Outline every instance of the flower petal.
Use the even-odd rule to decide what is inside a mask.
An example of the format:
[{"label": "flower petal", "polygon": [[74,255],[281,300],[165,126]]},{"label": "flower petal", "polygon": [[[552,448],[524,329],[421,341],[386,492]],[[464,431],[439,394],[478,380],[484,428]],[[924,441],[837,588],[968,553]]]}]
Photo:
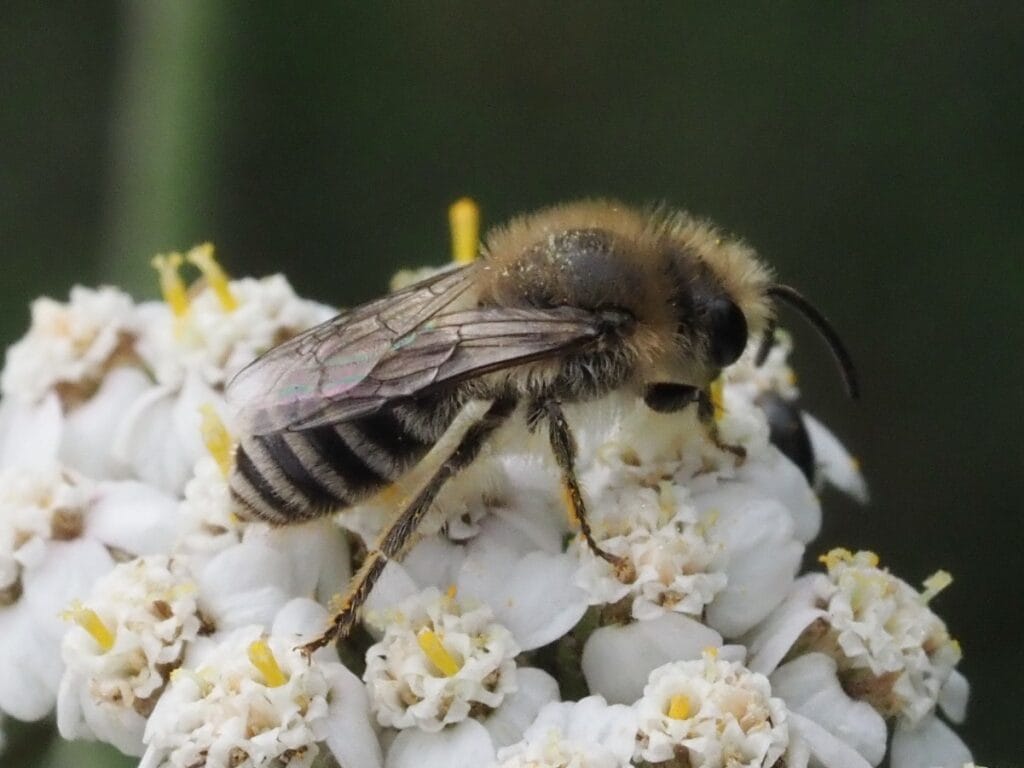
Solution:
[{"label": "flower petal", "polygon": [[779,501],[789,512],[794,520],[796,538],[805,544],[814,539],[821,530],[821,511],[820,502],[800,470],[775,448],[771,448],[765,452],[763,460],[744,463],[737,472],[736,480],[753,486],[761,497],[767,495]]},{"label": "flower petal", "polygon": [[966,716],[966,709],[969,697],[969,684],[965,676],[954,668],[940,691],[938,702],[944,714],[954,723],[962,723]]},{"label": "flower petal", "polygon": [[707,623],[727,637],[738,637],[761,621],[784,599],[795,577],[803,552],[803,547],[793,536],[793,523],[785,509],[775,501],[764,500],[725,508],[708,535],[724,545],[728,583],[707,608],[706,617]]},{"label": "flower petal", "polygon": [[97,500],[87,520],[87,533],[105,544],[135,555],[143,555],[161,553],[169,550],[177,534],[177,500],[151,486],[135,481],[105,482],[100,485]]},{"label": "flower petal", "polygon": [[124,463],[116,459],[111,451],[120,420],[133,402],[154,386],[148,376],[140,369],[131,367],[118,367],[108,373],[97,391],[89,400],[70,411],[65,417],[60,449],[60,458],[67,465],[97,479],[126,477],[128,468]]},{"label": "flower petal", "polygon": [[814,417],[806,412],[802,412],[802,418],[810,439],[815,460],[822,479],[863,504],[869,501],[868,487],[856,461],[833,433]]},{"label": "flower petal", "polygon": [[722,638],[717,632],[690,618],[670,612],[656,619],[619,626],[607,626],[596,629],[586,642],[582,658],[582,669],[590,690],[603,696],[611,703],[632,703],[641,696],[651,671],[671,661],[698,659],[705,648],[722,646]]},{"label": "flower petal", "polygon": [[11,397],[4,398],[0,405],[0,467],[46,468],[52,465],[58,454],[63,426],[62,409],[57,394],[51,393],[37,404],[24,404]]},{"label": "flower petal", "polygon": [[890,758],[890,768],[958,768],[972,761],[971,752],[963,742],[948,726],[933,715],[923,719],[914,730],[898,725],[893,736]]},{"label": "flower petal", "polygon": [[510,629],[523,650],[530,650],[546,644],[565,634],[582,618],[587,608],[587,596],[573,581],[575,565],[569,556],[535,551],[524,556],[483,535],[470,544],[470,551],[458,575],[457,585],[460,596],[470,596],[489,605],[500,622]]},{"label": "flower petal", "polygon": [[505,698],[502,703],[483,723],[496,747],[506,746],[521,739],[525,730],[535,719],[541,708],[548,703],[559,700],[559,687],[555,679],[542,670],[527,667],[517,669],[516,676],[517,690]]},{"label": "flower petal", "polygon": [[286,555],[260,543],[244,542],[225,549],[209,561],[203,568],[197,579],[200,589],[200,602],[203,613],[213,618],[218,631],[253,624],[270,626],[276,613],[294,594],[291,583],[290,566]]},{"label": "flower petal", "polygon": [[331,520],[318,520],[309,523],[279,527],[259,526],[249,526],[243,540],[260,543],[274,550],[288,554],[291,573],[290,580],[294,594],[328,601],[333,594],[346,588],[350,575],[349,552],[344,534]]},{"label": "flower petal", "polygon": [[365,688],[360,680],[346,668],[338,663],[324,666],[332,671],[329,718],[333,726],[327,732],[326,743],[341,768],[379,768],[382,763],[381,749],[375,732],[369,720],[369,705]]},{"label": "flower petal", "polygon": [[808,574],[795,581],[787,598],[765,622],[748,635],[747,642],[750,658],[748,669],[768,675],[776,668],[802,633],[811,623],[827,614],[815,605],[820,591],[828,586],[828,579],[822,574]]},{"label": "flower petal", "polygon": [[860,753],[837,738],[824,728],[808,718],[791,711],[789,715],[791,730],[805,742],[816,763],[826,768],[871,768],[869,764]]},{"label": "flower petal", "polygon": [[771,676],[772,693],[785,701],[789,709],[811,719],[848,745],[854,748],[873,766],[880,763],[886,753],[887,729],[884,720],[873,707],[865,702],[852,700],[843,690],[838,680],[836,662],[823,654],[811,653],[797,658],[778,668]]},{"label": "flower petal", "polygon": [[[495,759],[495,749],[487,730],[477,720],[467,719],[438,732],[427,732],[414,728],[402,730],[393,741],[387,753],[385,768],[451,768],[455,766],[489,766]],[[355,768],[359,763],[353,763],[351,768]]]}]

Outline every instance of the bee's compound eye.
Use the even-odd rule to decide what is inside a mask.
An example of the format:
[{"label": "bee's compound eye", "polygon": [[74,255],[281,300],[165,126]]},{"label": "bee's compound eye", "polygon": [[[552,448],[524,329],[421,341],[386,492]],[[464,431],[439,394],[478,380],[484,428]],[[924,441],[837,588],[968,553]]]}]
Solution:
[{"label": "bee's compound eye", "polygon": [[712,363],[721,368],[731,364],[739,358],[745,348],[748,338],[748,328],[746,320],[740,308],[732,301],[725,297],[718,297],[711,301],[707,308],[707,320],[710,333],[710,351]]}]

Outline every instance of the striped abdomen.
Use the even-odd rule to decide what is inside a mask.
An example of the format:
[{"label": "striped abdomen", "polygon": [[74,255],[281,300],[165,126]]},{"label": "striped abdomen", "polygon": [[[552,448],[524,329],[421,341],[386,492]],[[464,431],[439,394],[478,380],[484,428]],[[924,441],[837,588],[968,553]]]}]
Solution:
[{"label": "striped abdomen", "polygon": [[396,480],[423,457],[447,430],[458,411],[458,398],[450,396],[407,401],[356,420],[299,431],[243,437],[237,449],[230,484],[233,498],[254,517],[276,524],[300,522],[353,505]]}]

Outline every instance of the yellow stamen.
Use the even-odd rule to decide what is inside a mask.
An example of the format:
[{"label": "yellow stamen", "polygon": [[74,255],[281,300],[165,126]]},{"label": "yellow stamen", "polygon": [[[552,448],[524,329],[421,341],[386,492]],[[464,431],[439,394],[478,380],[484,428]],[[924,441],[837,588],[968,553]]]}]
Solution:
[{"label": "yellow stamen", "polygon": [[475,260],[478,251],[479,237],[479,208],[471,198],[461,198],[451,205],[449,209],[449,220],[451,232],[453,259],[457,264],[468,264]]},{"label": "yellow stamen", "polygon": [[450,653],[446,650],[437,634],[429,629],[424,628],[417,634],[417,640],[421,649],[433,665],[445,676],[452,677],[460,671],[460,665]]},{"label": "yellow stamen", "polygon": [[161,292],[164,300],[169,306],[175,317],[184,317],[189,308],[189,300],[186,285],[178,272],[184,260],[180,253],[173,253],[164,255],[155,255],[151,261],[151,265],[158,273]]},{"label": "yellow stamen", "polygon": [[724,397],[724,379],[720,376],[711,383],[710,388],[710,395],[713,407],[715,422],[719,422],[725,416]]},{"label": "yellow stamen", "polygon": [[208,285],[215,293],[223,309],[229,313],[238,307],[238,302],[231,290],[228,277],[214,257],[214,246],[210,243],[205,243],[191,249],[186,258],[201,271]]},{"label": "yellow stamen", "polygon": [[667,715],[670,719],[681,720],[686,719],[690,716],[691,710],[691,704],[688,698],[684,695],[680,694],[676,694],[671,697]]},{"label": "yellow stamen", "polygon": [[233,445],[230,435],[212,404],[206,403],[200,406],[201,418],[201,430],[203,441],[208,451],[217,463],[222,473],[225,477],[229,474],[232,464],[232,457]]},{"label": "yellow stamen", "polygon": [[446,591],[445,596],[449,601],[454,600],[457,595],[457,585],[453,583],[449,585]]},{"label": "yellow stamen", "polygon": [[713,661],[717,659],[719,654],[719,648],[712,646],[708,646],[703,649],[703,655],[708,659]]},{"label": "yellow stamen", "polygon": [[81,605],[82,604],[73,605],[69,610],[62,614],[62,618],[73,621],[89,633],[104,652],[111,650],[115,642],[115,632],[106,626],[96,612]]},{"label": "yellow stamen", "polygon": [[248,648],[248,656],[251,663],[262,675],[267,686],[272,688],[281,686],[286,683],[288,679],[277,662],[269,645],[262,639],[251,643]]},{"label": "yellow stamen", "polygon": [[923,582],[924,590],[920,595],[920,599],[923,604],[927,604],[954,581],[951,574],[944,570],[939,570],[929,577]]},{"label": "yellow stamen", "polygon": [[826,566],[826,568],[830,571],[837,567],[840,563],[849,563],[853,561],[854,557],[853,553],[849,550],[844,548],[835,548],[823,555],[819,556],[818,561]]}]

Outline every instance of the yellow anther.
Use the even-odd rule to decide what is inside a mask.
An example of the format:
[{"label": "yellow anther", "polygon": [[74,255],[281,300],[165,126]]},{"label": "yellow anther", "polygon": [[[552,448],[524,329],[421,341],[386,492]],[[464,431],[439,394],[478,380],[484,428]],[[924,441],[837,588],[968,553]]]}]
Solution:
[{"label": "yellow anther", "polygon": [[478,251],[479,237],[479,208],[471,198],[461,198],[451,205],[449,209],[449,221],[451,233],[453,260],[458,264],[468,264],[475,260]]},{"label": "yellow anther", "polygon": [[238,307],[238,302],[231,290],[228,277],[214,257],[214,246],[210,243],[204,243],[191,249],[186,258],[202,272],[207,284],[216,295],[223,309],[229,313]]},{"label": "yellow anther", "polygon": [[703,656],[706,658],[704,659],[713,661],[717,659],[719,654],[719,648],[712,646],[708,646],[703,649]]},{"label": "yellow anther", "polygon": [[286,683],[288,679],[278,663],[266,641],[261,639],[251,643],[248,648],[248,657],[253,666],[261,673],[267,686],[272,688],[281,686]]},{"label": "yellow anther", "polygon": [[176,317],[183,317],[187,314],[189,307],[189,300],[186,285],[178,272],[184,260],[180,253],[173,253],[164,255],[155,255],[151,261],[151,265],[158,273],[161,292],[164,300]]},{"label": "yellow anther", "polygon": [[417,635],[417,640],[421,649],[430,662],[445,676],[452,677],[460,671],[460,665],[452,655],[447,651],[436,633],[424,627]]},{"label": "yellow anther", "polygon": [[720,376],[712,382],[709,389],[713,410],[714,421],[719,422],[725,416],[724,397],[724,379]]},{"label": "yellow anther", "polygon": [[924,590],[920,595],[920,599],[923,604],[927,604],[954,581],[951,574],[944,570],[939,570],[929,577],[923,582]]},{"label": "yellow anther", "polygon": [[455,599],[457,595],[457,585],[453,583],[449,585],[445,593],[446,599],[450,601]]},{"label": "yellow anther", "polygon": [[669,707],[667,712],[667,716],[672,719],[679,720],[687,719],[690,715],[692,706],[688,698],[684,695],[680,694],[676,694],[671,697]]},{"label": "yellow anther", "polygon": [[840,564],[853,562],[854,557],[853,553],[849,550],[844,548],[835,548],[823,555],[819,556],[818,561],[826,566],[830,572]]},{"label": "yellow anther", "polygon": [[233,448],[232,441],[227,429],[212,404],[206,403],[200,406],[201,420],[201,431],[204,444],[225,477],[229,474],[232,464],[232,454]]},{"label": "yellow anther", "polygon": [[798,377],[795,371],[790,370],[786,376],[787,382],[790,386],[795,386],[798,382]]},{"label": "yellow anther", "polygon": [[96,612],[79,604],[74,604],[69,610],[62,614],[62,618],[73,621],[89,633],[104,652],[111,650],[115,642],[115,632],[106,626]]}]

